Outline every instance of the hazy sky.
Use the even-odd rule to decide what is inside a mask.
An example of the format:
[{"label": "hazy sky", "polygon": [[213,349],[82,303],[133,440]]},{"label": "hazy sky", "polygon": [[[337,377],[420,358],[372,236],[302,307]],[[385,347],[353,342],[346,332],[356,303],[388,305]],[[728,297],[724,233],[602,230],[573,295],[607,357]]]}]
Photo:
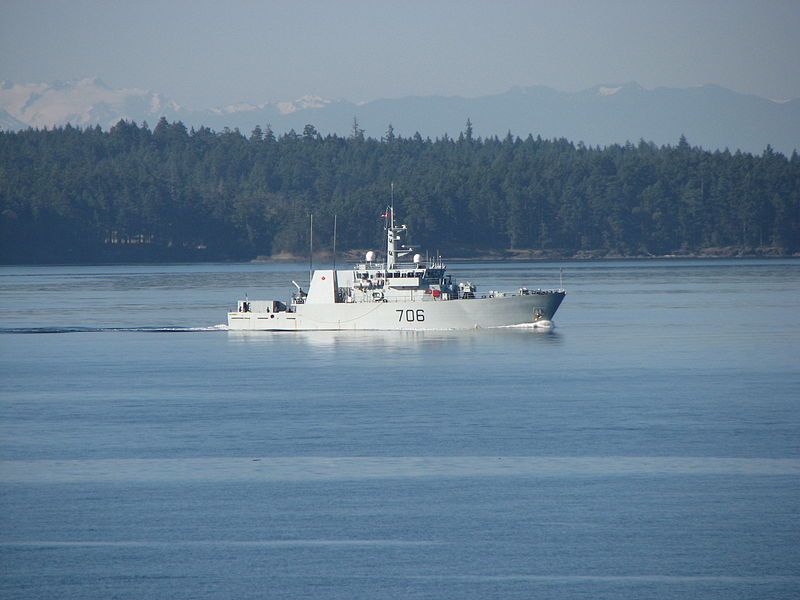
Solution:
[{"label": "hazy sky", "polygon": [[22,82],[62,80],[98,76],[113,87],[137,87],[161,92],[195,109],[241,101],[287,100],[306,94],[360,101],[384,97],[434,94],[476,96],[504,91],[513,86],[545,85],[564,90],[578,90],[598,84],[636,81],[648,88],[663,86],[683,87],[711,83],[775,99],[800,97],[800,0],[751,2],[737,0],[583,1],[353,1],[145,1],[5,0],[0,5],[0,78]]}]

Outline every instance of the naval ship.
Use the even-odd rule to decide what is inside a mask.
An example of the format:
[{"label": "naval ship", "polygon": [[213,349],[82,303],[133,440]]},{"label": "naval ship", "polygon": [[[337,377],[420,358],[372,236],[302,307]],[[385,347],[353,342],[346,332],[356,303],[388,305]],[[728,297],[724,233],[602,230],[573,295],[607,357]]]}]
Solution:
[{"label": "naval ship", "polygon": [[536,290],[521,287],[515,292],[490,291],[482,296],[471,282],[454,282],[441,258],[425,259],[404,243],[407,232],[407,225],[396,225],[393,207],[389,207],[384,214],[387,243],[385,260],[379,261],[373,251],[366,252],[365,261],[347,270],[325,269],[314,270],[307,291],[292,280],[296,289],[288,303],[277,300],[239,300],[235,311],[228,312],[228,329],[233,330],[276,331],[341,330],[455,330],[515,326],[552,327],[552,320],[566,293],[564,289]]}]

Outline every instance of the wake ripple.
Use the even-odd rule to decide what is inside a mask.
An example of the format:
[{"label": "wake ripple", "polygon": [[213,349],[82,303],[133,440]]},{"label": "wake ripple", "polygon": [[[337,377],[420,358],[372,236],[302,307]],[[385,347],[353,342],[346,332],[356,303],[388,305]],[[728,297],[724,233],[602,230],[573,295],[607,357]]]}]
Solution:
[{"label": "wake ripple", "polygon": [[107,333],[124,332],[147,333],[185,333],[204,332],[227,331],[228,327],[224,324],[202,327],[82,327],[78,326],[72,327],[35,327],[13,328],[0,328],[0,334],[51,334],[74,333]]}]

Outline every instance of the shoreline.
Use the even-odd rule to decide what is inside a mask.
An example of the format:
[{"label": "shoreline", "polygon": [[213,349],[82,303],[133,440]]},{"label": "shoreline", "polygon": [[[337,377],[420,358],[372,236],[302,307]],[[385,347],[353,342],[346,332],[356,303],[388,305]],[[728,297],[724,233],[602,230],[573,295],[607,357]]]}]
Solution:
[{"label": "shoreline", "polygon": [[[735,259],[800,258],[800,252],[792,253],[784,253],[770,247],[744,249],[736,247],[722,247],[720,248],[709,248],[693,252],[677,252],[659,255],[649,254],[620,254],[601,250],[570,252],[554,250],[539,250],[527,249],[474,252],[446,254],[443,258],[448,261],[466,262],[473,261],[507,261],[511,262],[568,260],[573,261],[614,260],[662,260],[685,259]],[[259,256],[250,260],[251,263],[259,263],[300,262],[308,260],[308,256],[283,252],[275,255]],[[362,261],[367,249],[343,251],[337,258],[337,262],[356,263]],[[332,252],[321,251],[314,254],[315,260],[332,262]]]},{"label": "shoreline", "polygon": [[[782,253],[773,248],[745,249],[729,247],[731,248],[711,248],[695,252],[673,253],[660,255],[644,254],[635,254],[625,255],[600,251],[582,251],[573,253],[569,252],[532,250],[516,250],[473,252],[446,254],[442,258],[448,262],[552,262],[557,261],[580,262],[603,261],[624,261],[628,260],[643,261],[751,259],[800,259],[800,252],[791,253]],[[249,259],[245,258],[233,259],[200,257],[177,260],[166,257],[162,259],[152,257],[143,260],[130,257],[126,260],[105,260],[99,256],[97,260],[82,261],[0,262],[0,267],[43,266],[71,266],[140,265],[179,264],[267,264],[308,263],[308,256],[283,252],[273,255],[263,255]],[[350,250],[337,255],[337,265],[347,268],[362,261],[366,250]],[[314,262],[328,264],[333,262],[333,254],[327,250],[314,253]]]}]

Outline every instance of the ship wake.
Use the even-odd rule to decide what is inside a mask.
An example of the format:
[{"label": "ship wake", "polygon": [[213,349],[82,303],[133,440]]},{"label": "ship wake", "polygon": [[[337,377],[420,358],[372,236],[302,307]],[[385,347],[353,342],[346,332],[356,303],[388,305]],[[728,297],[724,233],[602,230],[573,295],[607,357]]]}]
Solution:
[{"label": "ship wake", "polygon": [[213,326],[199,327],[165,326],[159,327],[84,327],[80,326],[68,327],[33,327],[11,328],[0,328],[0,334],[51,334],[74,333],[117,333],[121,332],[148,333],[188,333],[205,332],[228,331],[228,326],[224,324],[218,324]]},{"label": "ship wake", "polygon": [[549,320],[541,320],[534,322],[529,322],[518,324],[501,326],[495,327],[498,329],[534,329],[549,330],[554,329],[555,326],[553,322]]}]

